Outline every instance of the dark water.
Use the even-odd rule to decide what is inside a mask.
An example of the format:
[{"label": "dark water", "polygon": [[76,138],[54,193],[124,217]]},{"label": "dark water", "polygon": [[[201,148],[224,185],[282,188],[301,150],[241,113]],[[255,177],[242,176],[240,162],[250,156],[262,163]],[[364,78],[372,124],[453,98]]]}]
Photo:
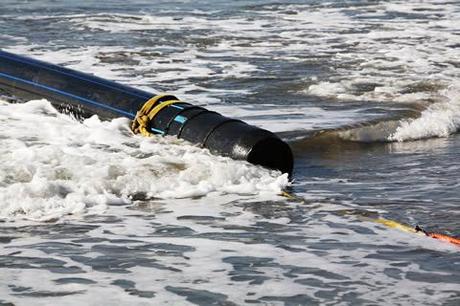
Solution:
[{"label": "dark water", "polygon": [[128,135],[125,121],[102,123],[94,119],[81,124],[54,113],[47,102],[35,102],[24,106],[0,104],[0,157],[0,217],[0,305],[98,304],[301,305],[458,305],[460,301],[460,249],[456,246],[382,225],[372,220],[383,218],[460,237],[459,149],[460,103],[460,4],[456,1],[120,1],[19,1],[3,0],[0,12],[0,47],[5,50],[25,54],[149,90],[173,92],[185,100],[234,116],[277,132],[291,144],[296,156],[294,179],[288,190],[296,199],[287,199],[277,195],[279,187],[285,185],[279,175],[242,163],[226,161],[171,139],[139,140]]}]

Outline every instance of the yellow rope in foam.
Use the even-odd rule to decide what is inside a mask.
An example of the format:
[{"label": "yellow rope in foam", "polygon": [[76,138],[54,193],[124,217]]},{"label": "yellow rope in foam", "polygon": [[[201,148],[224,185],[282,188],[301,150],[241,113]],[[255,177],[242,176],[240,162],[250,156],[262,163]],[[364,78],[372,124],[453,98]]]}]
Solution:
[{"label": "yellow rope in foam", "polygon": [[282,191],[279,195],[288,199],[288,200],[295,201],[301,203],[305,203],[305,200],[302,198],[294,195],[285,191]]}]

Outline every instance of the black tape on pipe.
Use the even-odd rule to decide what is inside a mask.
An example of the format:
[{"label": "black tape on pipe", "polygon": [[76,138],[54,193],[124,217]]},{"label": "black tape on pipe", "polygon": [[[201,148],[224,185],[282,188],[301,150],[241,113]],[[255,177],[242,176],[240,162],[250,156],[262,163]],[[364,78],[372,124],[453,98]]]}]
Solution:
[{"label": "black tape on pipe", "polygon": [[[138,110],[154,95],[147,92],[90,75],[33,59],[6,52],[0,50],[0,88],[4,93],[25,99],[38,98],[46,98],[60,110],[67,110],[84,117],[96,114],[103,119],[109,119],[123,116],[133,120]],[[160,110],[150,123],[149,130],[153,133],[176,136],[209,149],[213,153],[231,157],[235,159],[246,160],[250,162],[291,174],[293,167],[293,158],[290,147],[271,132],[247,124],[241,121],[228,118],[216,113],[188,103],[181,102],[172,104]]]}]

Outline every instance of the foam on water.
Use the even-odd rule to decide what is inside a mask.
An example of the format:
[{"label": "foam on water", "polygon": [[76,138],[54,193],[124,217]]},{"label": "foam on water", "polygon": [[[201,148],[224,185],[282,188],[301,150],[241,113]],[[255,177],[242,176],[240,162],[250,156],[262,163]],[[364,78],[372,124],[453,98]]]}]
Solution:
[{"label": "foam on water", "polygon": [[37,220],[48,220],[70,214],[89,214],[103,211],[109,204],[130,204],[133,198],[186,198],[229,193],[247,195],[265,193],[278,194],[288,183],[287,176],[242,162],[212,155],[208,151],[197,148],[175,139],[165,139],[158,137],[147,139],[132,136],[128,128],[129,124],[128,119],[117,119],[110,122],[102,122],[95,116],[80,123],[64,115],[58,113],[47,101],[37,100],[22,104],[0,104],[0,128],[2,132],[2,144],[0,155],[3,161],[0,167],[0,218],[25,218]]},{"label": "foam on water", "polygon": [[425,110],[421,114],[419,118],[408,120],[403,120],[400,125],[393,134],[388,137],[388,140],[393,141],[403,141],[435,137],[446,137],[451,134],[457,132],[460,128],[460,91],[459,87],[460,83],[456,83],[456,84],[445,90],[443,92],[446,97],[446,102],[441,102],[431,105]]},{"label": "foam on water", "polygon": [[[114,206],[112,218],[73,222],[74,226],[51,241],[46,226],[24,237],[13,239],[0,257],[0,262],[10,268],[2,270],[10,285],[0,287],[0,294],[18,304],[56,302],[70,305],[108,303],[145,303],[151,301],[162,304],[182,304],[186,301],[199,304],[220,303],[237,304],[264,303],[275,304],[290,301],[302,304],[326,301],[364,303],[406,303],[436,304],[454,297],[458,282],[446,269],[433,272],[423,263],[429,256],[440,255],[455,260],[456,248],[434,240],[397,231],[342,213],[343,205],[312,203],[303,206],[292,202],[289,206],[266,200],[235,204],[230,195],[214,199],[178,199],[174,203],[158,201],[143,208],[155,214],[145,214],[134,209],[129,211],[123,206]],[[40,269],[41,281],[37,283],[35,269]],[[414,259],[409,258],[415,249],[420,254]],[[21,235],[22,229],[18,227],[15,235]],[[72,274],[62,274],[67,268]],[[38,300],[39,295],[47,297]]]},{"label": "foam on water", "polygon": [[361,124],[356,127],[352,127],[329,131],[326,135],[335,135],[345,140],[360,142],[400,142],[437,137],[447,137],[460,129],[460,97],[459,84],[455,83],[446,89],[439,92],[440,97],[437,102],[428,106],[413,118],[393,119],[384,120],[379,122],[371,122],[367,124]]},{"label": "foam on water", "polygon": [[321,39],[324,47],[328,46],[333,53],[332,58],[339,65],[334,68],[331,76],[308,86],[306,93],[320,96],[331,97],[341,100],[389,102],[421,102],[437,100],[438,90],[453,83],[459,72],[459,54],[451,47],[460,43],[460,38],[457,34],[460,27],[458,16],[459,12],[455,3],[444,3],[439,6],[437,1],[426,1],[422,4],[413,2],[389,2],[355,8],[349,11],[341,11],[340,14],[346,21],[339,24],[344,27],[335,27]]}]

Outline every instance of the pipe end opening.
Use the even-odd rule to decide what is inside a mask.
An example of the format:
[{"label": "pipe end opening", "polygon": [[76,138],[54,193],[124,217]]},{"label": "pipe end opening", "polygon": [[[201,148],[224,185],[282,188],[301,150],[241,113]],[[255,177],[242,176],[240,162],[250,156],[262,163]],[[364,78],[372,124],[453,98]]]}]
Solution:
[{"label": "pipe end opening", "polygon": [[288,144],[277,138],[268,138],[260,141],[255,144],[251,150],[248,156],[247,160],[251,163],[263,166],[272,169],[279,170],[283,173],[288,173],[291,177],[293,169],[293,155],[291,150]]}]

